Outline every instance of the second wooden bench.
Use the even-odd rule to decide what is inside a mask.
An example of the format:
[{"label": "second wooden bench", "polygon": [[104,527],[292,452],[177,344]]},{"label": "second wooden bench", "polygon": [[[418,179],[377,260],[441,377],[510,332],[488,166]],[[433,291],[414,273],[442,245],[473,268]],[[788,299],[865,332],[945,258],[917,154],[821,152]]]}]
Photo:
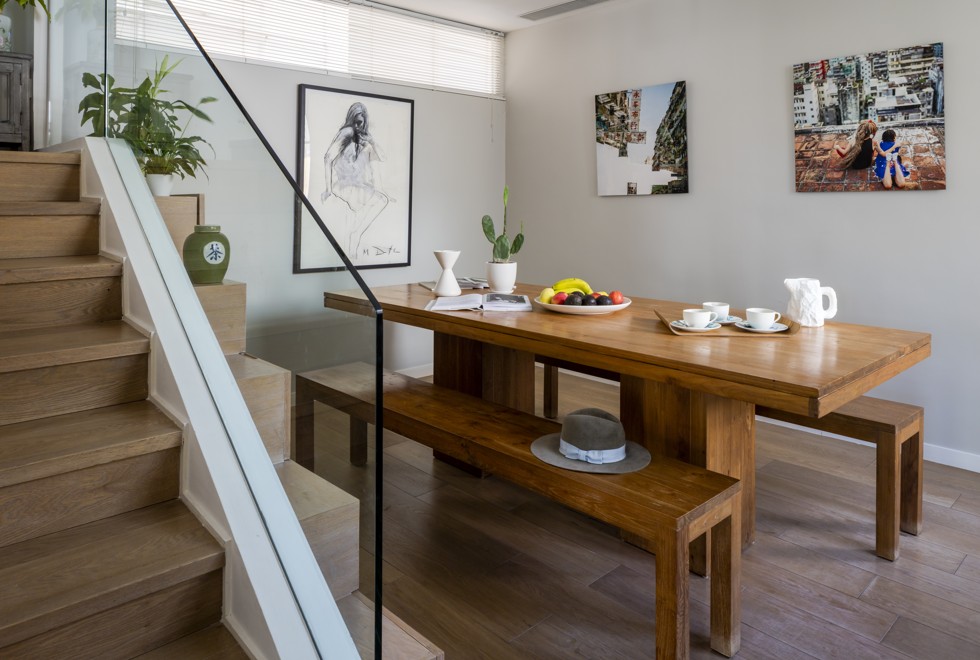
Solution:
[{"label": "second wooden bench", "polygon": [[[862,396],[819,419],[761,406],[756,406],[756,414],[761,417],[777,420],[876,444],[876,555],[894,561],[899,555],[900,530],[913,535],[920,533],[922,522],[923,437],[924,412],[921,407],[867,396]],[[544,365],[544,413],[546,417],[556,418],[558,403],[558,368],[585,373],[609,380],[619,381],[619,373],[590,368],[536,355],[536,360]]]},{"label": "second wooden bench", "polygon": [[[711,647],[730,658],[740,647],[740,483],[734,479],[686,463],[656,457],[645,469],[625,474],[601,474],[566,470],[543,462],[530,453],[530,445],[538,437],[561,430],[558,423],[399,374],[386,372],[384,379],[383,427],[647,540],[656,554],[656,658],[687,658],[689,653],[689,541],[710,531],[711,545],[710,611]],[[297,393],[302,388],[305,406],[317,400],[350,414],[352,439],[360,443],[368,423],[374,422],[374,367],[363,364],[352,364],[297,374]],[[305,455],[312,455],[310,432],[297,437],[297,448]],[[301,426],[312,431],[312,424]]]}]

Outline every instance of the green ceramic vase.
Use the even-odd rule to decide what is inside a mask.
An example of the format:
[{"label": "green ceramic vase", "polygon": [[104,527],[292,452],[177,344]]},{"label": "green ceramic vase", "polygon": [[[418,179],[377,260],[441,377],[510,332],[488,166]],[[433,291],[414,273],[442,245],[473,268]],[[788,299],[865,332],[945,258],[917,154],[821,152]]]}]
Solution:
[{"label": "green ceramic vase", "polygon": [[230,258],[230,247],[228,239],[220,230],[220,226],[214,225],[199,225],[194,227],[194,233],[190,234],[185,240],[182,251],[183,261],[191,281],[195,284],[217,284],[222,282],[228,267]]}]

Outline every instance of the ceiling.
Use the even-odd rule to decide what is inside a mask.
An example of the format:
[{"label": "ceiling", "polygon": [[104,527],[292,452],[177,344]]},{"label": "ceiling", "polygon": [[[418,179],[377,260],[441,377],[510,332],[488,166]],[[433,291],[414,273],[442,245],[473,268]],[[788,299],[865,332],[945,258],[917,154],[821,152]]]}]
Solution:
[{"label": "ceiling", "polygon": [[581,10],[573,8],[608,1],[606,0],[379,0],[379,3],[480,27],[488,28],[506,33],[555,19],[565,13],[535,21],[520,17],[525,14],[561,5],[568,4],[572,11]]}]

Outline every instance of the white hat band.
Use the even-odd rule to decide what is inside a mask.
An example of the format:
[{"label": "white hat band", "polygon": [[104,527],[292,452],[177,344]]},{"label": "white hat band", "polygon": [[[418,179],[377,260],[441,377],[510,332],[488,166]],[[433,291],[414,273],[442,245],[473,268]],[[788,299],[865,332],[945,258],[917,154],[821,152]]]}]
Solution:
[{"label": "white hat band", "polygon": [[562,439],[559,440],[559,452],[568,459],[585,461],[591,464],[605,464],[618,462],[624,460],[626,456],[626,446],[624,445],[616,448],[604,450],[582,450]]}]

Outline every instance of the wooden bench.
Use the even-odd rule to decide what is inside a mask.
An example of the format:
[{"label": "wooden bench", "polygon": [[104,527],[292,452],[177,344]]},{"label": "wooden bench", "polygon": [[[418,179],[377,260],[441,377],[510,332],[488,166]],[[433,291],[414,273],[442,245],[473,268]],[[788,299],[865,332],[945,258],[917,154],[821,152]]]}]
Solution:
[{"label": "wooden bench", "polygon": [[[863,396],[820,418],[808,417],[761,406],[755,407],[757,415],[876,444],[876,555],[892,561],[898,557],[900,530],[913,535],[920,533],[922,522],[923,435],[924,412],[921,407],[867,396]],[[617,373],[594,368],[589,368],[537,355],[536,360],[544,365],[544,380],[543,409],[546,417],[557,417],[558,397],[558,369],[562,368],[615,381],[620,380]]]},{"label": "wooden bench", "polygon": [[[689,653],[688,586],[689,542],[710,530],[711,548],[710,628],[712,649],[731,657],[740,647],[740,483],[735,479],[678,461],[656,458],[644,470],[618,475],[567,471],[534,458],[529,446],[538,437],[561,430],[555,422],[399,374],[385,372],[384,380],[383,427],[633,534],[649,542],[656,556],[656,658],[687,658]],[[374,421],[374,367],[363,364],[352,364],[297,374],[297,389],[349,415],[354,440],[366,437],[365,426]],[[297,435],[297,447],[309,445],[313,437]]]},{"label": "wooden bench", "polygon": [[876,555],[892,561],[898,557],[900,530],[918,536],[922,523],[923,435],[924,412],[921,407],[867,396],[863,396],[820,418],[807,417],[760,406],[755,407],[757,415],[876,444]]}]

